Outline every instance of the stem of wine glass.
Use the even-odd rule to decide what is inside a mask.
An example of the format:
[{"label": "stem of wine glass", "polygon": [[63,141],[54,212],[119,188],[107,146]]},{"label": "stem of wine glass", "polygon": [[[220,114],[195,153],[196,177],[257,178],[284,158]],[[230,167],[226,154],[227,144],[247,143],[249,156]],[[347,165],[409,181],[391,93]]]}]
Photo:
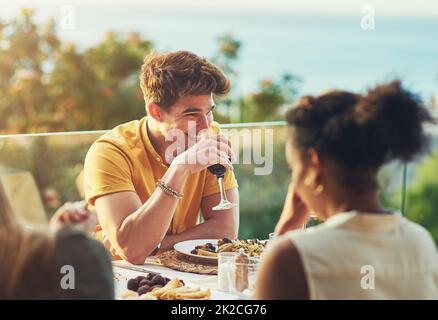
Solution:
[{"label": "stem of wine glass", "polygon": [[227,210],[233,208],[237,207],[239,205],[229,202],[226,196],[224,187],[223,182],[223,177],[218,177],[218,181],[220,190],[221,201],[220,202],[218,205],[212,208],[213,211]]},{"label": "stem of wine glass", "polygon": [[218,177],[218,182],[220,190],[221,202],[228,201],[226,197],[225,190],[224,186],[223,177]]}]

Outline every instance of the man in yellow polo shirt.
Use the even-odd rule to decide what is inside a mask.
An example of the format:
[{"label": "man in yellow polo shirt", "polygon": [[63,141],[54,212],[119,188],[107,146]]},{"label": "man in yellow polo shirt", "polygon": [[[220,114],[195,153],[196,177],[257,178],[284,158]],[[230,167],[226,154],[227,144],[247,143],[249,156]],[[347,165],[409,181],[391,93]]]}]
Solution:
[{"label": "man in yellow polo shirt", "polygon": [[[224,178],[226,194],[231,202],[238,203],[237,183],[233,174],[231,160],[234,156],[227,138],[221,134],[200,139],[198,133],[208,128],[213,119],[212,111],[215,106],[213,95],[223,96],[229,92],[230,83],[220,69],[205,59],[187,51],[178,51],[165,54],[152,54],[146,57],[141,71],[140,82],[146,103],[147,117],[120,125],[98,139],[91,147],[86,156],[84,170],[85,197],[88,205],[95,207],[104,238],[114,257],[118,256],[134,264],[140,264],[158,247],[163,250],[172,248],[175,243],[189,239],[237,237],[239,218],[238,207],[221,211],[211,210],[221,200],[217,178],[206,169],[210,164],[221,163],[228,169]],[[183,139],[183,148],[172,153],[175,143],[169,137],[172,132],[180,132]],[[199,213],[202,213],[203,222],[199,223]]]}]

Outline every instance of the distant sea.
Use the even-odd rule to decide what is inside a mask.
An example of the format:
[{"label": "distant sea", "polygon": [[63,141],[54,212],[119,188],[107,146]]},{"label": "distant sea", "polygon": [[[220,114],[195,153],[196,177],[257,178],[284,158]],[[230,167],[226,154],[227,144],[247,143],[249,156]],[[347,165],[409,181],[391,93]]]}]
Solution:
[{"label": "distant sea", "polygon": [[[108,30],[124,32],[136,31],[146,38],[151,39],[159,50],[185,49],[211,58],[217,48],[217,38],[226,33],[230,33],[243,42],[240,56],[235,66],[239,73],[236,85],[239,91],[247,92],[255,88],[261,79],[277,79],[282,73],[289,72],[302,77],[300,93],[317,93],[330,88],[339,88],[351,90],[364,90],[370,85],[396,77],[401,78],[407,86],[420,94],[427,101],[438,94],[438,18],[380,16],[377,11],[374,30],[363,30],[360,26],[361,15],[344,15],[297,13],[232,12],[222,11],[168,9],[128,6],[124,7],[119,3],[115,6],[102,6],[75,5],[75,28],[71,30],[60,30],[59,34],[62,39],[73,41],[83,48],[94,45],[102,39]],[[60,21],[60,7],[52,5],[37,8],[38,20],[43,21],[50,15]],[[17,15],[17,8],[11,7],[0,9],[0,19],[10,18]]]}]

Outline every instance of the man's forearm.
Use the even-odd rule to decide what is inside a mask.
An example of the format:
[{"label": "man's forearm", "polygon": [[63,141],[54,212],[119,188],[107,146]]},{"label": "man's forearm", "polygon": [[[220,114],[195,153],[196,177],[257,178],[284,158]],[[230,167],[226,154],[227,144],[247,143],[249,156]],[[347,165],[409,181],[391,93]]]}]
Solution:
[{"label": "man's forearm", "polygon": [[236,226],[237,221],[233,224],[226,222],[219,219],[210,219],[185,231],[178,234],[172,235],[166,235],[161,244],[160,250],[165,250],[172,249],[174,245],[179,242],[187,240],[200,239],[213,239],[228,238],[233,239],[237,237],[238,226]]},{"label": "man's forearm", "polygon": [[[150,254],[163,239],[169,227],[179,201],[178,199],[167,194],[158,187],[152,194],[150,198],[137,210],[125,218],[119,227],[117,241],[123,252],[129,256],[128,261],[140,263]],[[162,180],[173,189],[180,191],[182,190],[187,179],[188,173],[171,166],[163,177]]]}]

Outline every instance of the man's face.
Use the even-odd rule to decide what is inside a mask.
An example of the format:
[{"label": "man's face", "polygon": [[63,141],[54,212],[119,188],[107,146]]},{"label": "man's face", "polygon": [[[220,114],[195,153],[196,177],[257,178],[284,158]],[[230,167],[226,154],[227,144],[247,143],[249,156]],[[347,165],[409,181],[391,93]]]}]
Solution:
[{"label": "man's face", "polygon": [[162,118],[162,122],[164,129],[162,133],[165,135],[171,130],[178,129],[182,131],[186,138],[186,146],[190,140],[190,142],[194,142],[199,132],[208,128],[213,120],[213,110],[215,106],[212,95],[211,93],[206,95],[184,96],[179,98],[175,104],[171,106],[168,110],[161,113]]}]

